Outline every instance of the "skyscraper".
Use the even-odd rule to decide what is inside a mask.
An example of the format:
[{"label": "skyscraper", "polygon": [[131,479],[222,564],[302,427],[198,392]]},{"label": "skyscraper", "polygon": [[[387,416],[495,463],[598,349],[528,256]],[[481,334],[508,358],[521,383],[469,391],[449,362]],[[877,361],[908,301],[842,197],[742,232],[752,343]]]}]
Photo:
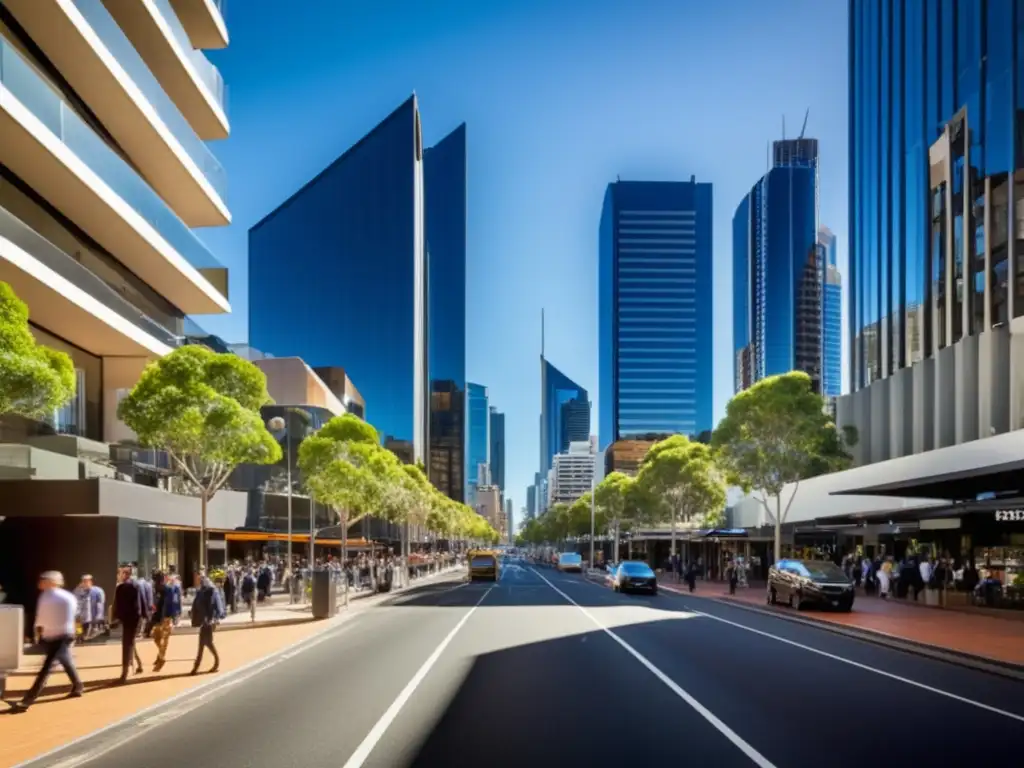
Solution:
[{"label": "skyscraper", "polygon": [[427,351],[427,292],[421,127],[416,97],[412,96],[363,138],[249,231],[249,343],[268,354],[300,356],[312,366],[342,365],[357,382],[369,405],[367,419],[394,443],[410,445],[413,458],[426,460],[428,412]]},{"label": "skyscraper", "polygon": [[816,222],[816,168],[808,165],[791,165],[772,168],[753,187],[737,208],[733,221],[733,313],[735,391],[741,391],[763,378],[797,369],[809,374],[818,392],[821,386],[822,272],[818,257]]},{"label": "skyscraper", "polygon": [[435,487],[452,499],[463,501],[465,497],[465,420],[466,296],[467,162],[466,125],[462,124],[424,153],[427,284],[427,328],[428,370],[430,382],[429,475]]},{"label": "skyscraper", "polygon": [[467,385],[467,440],[465,476],[466,480],[466,503],[473,507],[476,503],[476,489],[480,484],[490,485],[489,471],[490,451],[490,417],[487,387],[470,382]]},{"label": "skyscraper", "polygon": [[491,480],[504,494],[505,488],[505,414],[498,412],[496,407],[490,406],[490,451],[489,462],[491,473]]},{"label": "skyscraper", "polygon": [[818,254],[819,263],[824,265],[823,305],[822,312],[822,394],[830,398],[837,398],[842,392],[841,374],[842,362],[842,282],[837,263],[836,250],[836,236],[826,227],[820,227],[818,231]]},{"label": "skyscraper", "polygon": [[[590,403],[587,391],[564,374],[542,356],[541,360],[542,374],[542,409],[540,422],[541,458],[541,476],[545,478],[552,465],[553,457],[572,441],[586,440],[589,434],[589,419]],[[574,419],[568,420],[563,407],[570,402],[577,403]],[[581,414],[585,407],[586,414],[585,424]]]},{"label": "skyscraper", "polygon": [[599,378],[600,392],[599,437],[601,450],[622,437],[653,432],[694,434],[713,427],[713,330],[712,185],[691,180],[687,182],[614,182],[607,187],[599,231]]},{"label": "skyscraper", "polygon": [[[1022,193],[1015,175],[1024,165],[1024,93],[1019,84],[1024,57],[1017,33],[1024,21],[1024,7],[1008,1],[937,3],[916,0],[900,3],[850,3],[849,36],[849,286],[850,403],[871,403],[871,419],[857,418],[863,460],[875,461],[957,444],[1023,426],[1024,412],[1018,379],[1024,357],[1015,327],[1024,310],[1024,241],[1018,213]],[[870,433],[886,424],[886,435]]]}]

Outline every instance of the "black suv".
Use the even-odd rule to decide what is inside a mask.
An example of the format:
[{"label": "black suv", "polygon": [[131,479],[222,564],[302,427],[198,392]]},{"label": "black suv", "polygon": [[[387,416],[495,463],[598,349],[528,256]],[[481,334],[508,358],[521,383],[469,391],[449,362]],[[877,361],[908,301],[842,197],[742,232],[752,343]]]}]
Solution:
[{"label": "black suv", "polygon": [[798,609],[812,605],[835,608],[845,612],[851,611],[855,595],[854,584],[838,566],[828,561],[785,559],[771,566],[769,572],[767,590],[767,603],[772,606],[782,602]]}]

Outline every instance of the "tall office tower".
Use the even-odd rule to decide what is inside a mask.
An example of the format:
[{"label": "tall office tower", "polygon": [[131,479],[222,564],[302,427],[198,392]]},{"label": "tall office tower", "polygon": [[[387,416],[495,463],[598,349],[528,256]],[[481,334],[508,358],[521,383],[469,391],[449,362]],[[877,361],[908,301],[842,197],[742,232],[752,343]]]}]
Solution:
[{"label": "tall office tower", "polygon": [[[25,575],[64,565],[96,574],[96,582],[112,595],[115,557],[143,562],[155,546],[180,547],[182,569],[199,559],[198,536],[182,531],[197,520],[179,515],[181,497],[145,487],[140,478],[169,474],[166,454],[103,446],[135,438],[117,416],[117,403],[134,386],[147,363],[193,341],[223,348],[223,343],[187,322],[186,315],[229,313],[228,275],[192,229],[229,225],[225,172],[206,142],[229,136],[222,76],[200,49],[226,48],[229,38],[219,3],[2,0],[0,14],[0,276],[28,306],[31,332],[39,344],[71,356],[77,390],[68,404],[38,419],[0,418],[4,442],[18,444],[50,468],[44,473],[13,465],[6,476],[32,479],[0,484],[0,577],[11,601],[32,604],[36,594]],[[53,433],[83,438],[54,441]],[[141,482],[117,482],[130,473]]]},{"label": "tall office tower", "polygon": [[817,391],[821,388],[822,272],[818,257],[816,223],[816,170],[810,166],[773,167],[755,185],[739,205],[733,219],[733,314],[735,391],[741,391],[763,378],[797,369],[808,372]]},{"label": "tall office tower", "polygon": [[690,182],[652,182],[618,181],[607,186],[599,231],[599,383],[600,387],[599,442],[602,451],[618,439],[652,432],[694,434],[713,427],[713,343],[712,184]]},{"label": "tall office tower", "polygon": [[[541,444],[541,475],[545,476],[552,465],[553,457],[572,441],[586,440],[589,433],[589,422],[590,404],[587,391],[566,376],[541,355],[542,373],[542,405],[540,434]],[[570,403],[576,403],[575,410],[565,411],[565,406]],[[573,418],[567,418],[567,414],[573,414]]]},{"label": "tall office tower", "polygon": [[426,442],[429,410],[427,368],[427,268],[424,241],[423,163],[420,119],[416,96],[412,96],[340,157],[249,231],[249,343],[268,354],[300,356],[312,366],[342,365],[358,384],[370,407],[366,418],[404,454],[429,463]]},{"label": "tall office tower", "polygon": [[[858,451],[860,461],[876,461],[949,446],[1024,426],[1020,373],[1024,368],[1024,344],[1020,343],[1017,320],[1024,312],[1024,229],[1019,212],[1022,189],[1016,176],[1024,166],[1024,94],[1018,84],[1024,53],[1017,37],[1024,15],[1019,2],[936,3],[916,1],[897,3],[849,3],[849,133],[849,325],[851,421],[860,431]],[[871,402],[871,418],[859,406]]]},{"label": "tall office tower", "polygon": [[481,485],[490,485],[490,417],[487,388],[481,385],[469,382],[467,386],[467,402],[466,406],[467,434],[466,463],[465,471],[466,483],[465,499],[469,506],[476,506],[476,488]]},{"label": "tall office tower", "polygon": [[465,409],[467,208],[467,158],[466,125],[462,124],[423,154],[427,261],[428,370],[430,382],[430,412],[428,438],[430,456],[429,476],[435,487],[450,498],[462,502],[465,497]]},{"label": "tall office tower", "polygon": [[842,391],[841,375],[842,361],[842,279],[837,265],[836,236],[826,227],[818,227],[818,260],[824,267],[823,303],[822,314],[822,394],[831,399],[838,397]]},{"label": "tall office tower", "polygon": [[513,504],[511,498],[505,498],[505,515],[508,535],[507,538],[508,543],[514,543],[515,537],[515,521],[513,509]]},{"label": "tall office tower", "polygon": [[505,414],[499,412],[492,406],[490,410],[490,448],[489,463],[492,481],[504,493],[505,485]]},{"label": "tall office tower", "polygon": [[527,503],[525,508],[525,512],[528,519],[534,519],[537,514],[537,491],[536,486],[531,484],[527,489],[526,493]]},{"label": "tall office tower", "polygon": [[552,471],[552,480],[550,494],[550,503],[572,503],[591,490],[598,456],[595,452],[596,445],[589,441],[572,442],[567,450],[555,456]]},{"label": "tall office tower", "polygon": [[[191,228],[229,225],[225,173],[205,141],[229,135],[221,75],[198,48],[224,48],[228,37],[219,8],[193,3],[153,5],[82,0],[74,3],[6,0],[0,4],[0,111],[7,125],[0,142],[0,277],[28,304],[33,332],[40,344],[69,353],[76,367],[77,391],[73,401],[46,418],[50,430],[113,443],[133,436],[116,417],[117,399],[133,386],[147,363],[196,336],[185,315],[229,312],[227,274]],[[37,429],[33,424],[4,422],[10,438]]]}]

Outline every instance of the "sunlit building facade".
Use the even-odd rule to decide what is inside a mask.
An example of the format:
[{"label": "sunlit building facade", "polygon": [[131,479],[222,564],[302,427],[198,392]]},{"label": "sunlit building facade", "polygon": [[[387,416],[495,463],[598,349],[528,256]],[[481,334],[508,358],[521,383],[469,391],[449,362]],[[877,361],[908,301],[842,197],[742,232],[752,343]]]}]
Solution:
[{"label": "sunlit building facade", "polygon": [[491,425],[488,392],[486,386],[467,382],[466,410],[467,434],[465,475],[466,481],[465,497],[467,505],[476,506],[476,489],[482,485],[491,485],[489,464],[491,443],[490,430]]},{"label": "sunlit building facade", "polygon": [[822,394],[832,401],[842,393],[842,278],[838,268],[836,249],[836,236],[826,227],[820,227],[818,233],[818,261],[823,265],[822,310]]},{"label": "sunlit building facade", "polygon": [[[567,449],[570,442],[585,440],[589,437],[589,419],[590,403],[587,391],[563,373],[542,356],[541,365],[542,407],[540,425],[541,476],[546,478],[556,454]],[[566,411],[564,407],[573,402],[577,403],[575,418],[568,418],[572,410]],[[578,415],[581,408],[586,410],[586,421]]]}]

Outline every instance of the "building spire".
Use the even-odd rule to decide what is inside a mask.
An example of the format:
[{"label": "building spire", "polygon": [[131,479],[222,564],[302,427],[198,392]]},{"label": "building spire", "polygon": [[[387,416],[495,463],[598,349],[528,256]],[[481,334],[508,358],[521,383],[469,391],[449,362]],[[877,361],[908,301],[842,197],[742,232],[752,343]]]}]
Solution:
[{"label": "building spire", "polygon": [[542,306],[541,313],[541,358],[544,359],[545,349],[545,326],[544,309]]}]

